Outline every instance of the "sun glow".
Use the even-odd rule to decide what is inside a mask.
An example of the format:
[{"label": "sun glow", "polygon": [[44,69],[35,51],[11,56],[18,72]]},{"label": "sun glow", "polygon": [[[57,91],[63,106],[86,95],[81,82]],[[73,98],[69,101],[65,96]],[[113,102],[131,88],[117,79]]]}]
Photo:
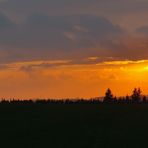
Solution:
[{"label": "sun glow", "polygon": [[84,63],[84,61],[79,63],[75,61],[71,60],[43,61],[35,61],[16,63],[1,65],[0,74],[0,91],[1,97],[5,97],[8,98],[12,97],[21,98],[49,97],[53,98],[78,97],[84,97],[86,98],[99,96],[103,96],[106,88],[110,87],[113,90],[114,94],[118,96],[123,95],[130,94],[132,89],[135,87],[141,87],[144,93],[147,93],[148,85],[148,81],[147,77],[148,73],[148,60],[132,61],[126,60],[128,61],[112,61],[102,62],[98,63],[97,58],[91,58],[95,62],[91,63],[88,62],[89,60]]}]

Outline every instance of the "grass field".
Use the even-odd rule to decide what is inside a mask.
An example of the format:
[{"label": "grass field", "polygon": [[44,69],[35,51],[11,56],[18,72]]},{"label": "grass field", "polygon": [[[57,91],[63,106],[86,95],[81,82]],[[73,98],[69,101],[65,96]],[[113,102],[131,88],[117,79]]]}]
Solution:
[{"label": "grass field", "polygon": [[64,104],[66,105],[58,104],[36,104],[28,105],[0,104],[0,145],[4,148],[9,147],[32,148],[93,148],[144,148],[148,147],[148,105],[144,105],[140,104],[139,105],[111,104],[94,104]]}]

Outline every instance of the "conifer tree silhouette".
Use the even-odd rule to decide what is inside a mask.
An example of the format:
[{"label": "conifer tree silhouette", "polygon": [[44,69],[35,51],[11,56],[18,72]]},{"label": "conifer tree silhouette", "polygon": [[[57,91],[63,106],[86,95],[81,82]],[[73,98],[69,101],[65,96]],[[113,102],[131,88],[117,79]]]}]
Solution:
[{"label": "conifer tree silhouette", "polygon": [[147,103],[147,99],[146,96],[143,96],[142,101],[143,103]]},{"label": "conifer tree silhouette", "polygon": [[110,88],[108,88],[105,94],[105,96],[103,102],[108,103],[114,102],[113,101],[113,95]]},{"label": "conifer tree silhouette", "polygon": [[139,103],[141,100],[141,89],[139,88],[137,89],[136,87],[133,91],[133,93],[131,97],[133,102],[135,103]]}]

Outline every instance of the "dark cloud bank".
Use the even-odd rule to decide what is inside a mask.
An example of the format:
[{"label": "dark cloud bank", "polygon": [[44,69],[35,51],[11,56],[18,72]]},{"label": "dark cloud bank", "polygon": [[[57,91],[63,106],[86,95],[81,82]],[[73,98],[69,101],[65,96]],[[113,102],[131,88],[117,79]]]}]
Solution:
[{"label": "dark cloud bank", "polygon": [[98,48],[103,47],[106,41],[111,41],[118,38],[124,31],[118,26],[113,24],[107,19],[102,17],[98,17],[91,15],[80,15],[60,16],[56,16],[52,17],[47,15],[39,14],[35,14],[28,17],[21,24],[16,24],[2,14],[0,16],[0,51],[4,57],[1,57],[1,61],[4,60],[12,61],[15,60],[30,60],[38,58],[50,58],[48,59],[57,58],[68,58],[68,56],[73,57],[71,58],[78,57],[89,56],[97,54],[104,54],[106,53]]},{"label": "dark cloud bank", "polygon": [[[115,4],[125,13],[125,9],[129,12],[129,10],[134,11],[138,8],[139,12],[142,7],[145,11],[148,5],[147,1],[141,0],[141,2],[137,1],[132,5],[134,1],[130,0],[127,8],[127,2],[113,0],[112,3],[105,0],[94,1],[85,0],[85,8],[89,14],[83,14],[79,12],[80,8],[84,8],[84,0],[76,1],[70,1],[66,0],[62,1],[42,0],[44,1],[39,0],[33,1],[35,0],[16,0],[8,1],[2,0],[0,7],[3,13],[0,14],[0,62],[3,63],[20,61],[35,60],[42,60],[65,59],[79,59],[87,57],[96,56],[101,57],[112,57],[116,59],[130,59],[135,60],[137,59],[148,58],[146,55],[147,51],[146,50],[148,46],[146,35],[148,35],[148,27],[141,27],[136,30],[136,34],[141,34],[141,37],[145,39],[141,41],[141,38],[136,39],[134,43],[131,36],[124,29],[117,25],[112,22],[107,18],[95,15],[89,13],[88,6],[89,6],[95,9],[100,8],[99,10],[102,10],[102,6],[106,12],[114,13],[113,9]],[[22,18],[22,21],[18,22],[4,14],[10,13],[8,12],[17,12]],[[69,9],[76,10],[76,5],[78,8],[78,12],[81,14],[64,14],[66,10],[70,13]],[[52,13],[48,14],[50,9],[58,14],[51,15]],[[25,13],[25,17],[23,19],[22,14]],[[64,13],[60,15],[60,12]],[[119,13],[121,12],[117,10]]]}]

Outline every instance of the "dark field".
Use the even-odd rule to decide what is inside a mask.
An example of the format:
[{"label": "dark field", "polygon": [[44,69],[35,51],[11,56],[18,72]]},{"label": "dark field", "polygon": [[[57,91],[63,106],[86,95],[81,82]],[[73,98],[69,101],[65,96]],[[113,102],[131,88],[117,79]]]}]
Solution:
[{"label": "dark field", "polygon": [[33,148],[94,148],[148,148],[148,105],[141,105],[143,104],[136,105],[114,104],[110,105],[100,104],[96,105],[90,104],[69,104],[65,105],[55,104],[38,104],[26,105],[4,104],[0,104],[0,146],[4,148],[8,147]]}]

